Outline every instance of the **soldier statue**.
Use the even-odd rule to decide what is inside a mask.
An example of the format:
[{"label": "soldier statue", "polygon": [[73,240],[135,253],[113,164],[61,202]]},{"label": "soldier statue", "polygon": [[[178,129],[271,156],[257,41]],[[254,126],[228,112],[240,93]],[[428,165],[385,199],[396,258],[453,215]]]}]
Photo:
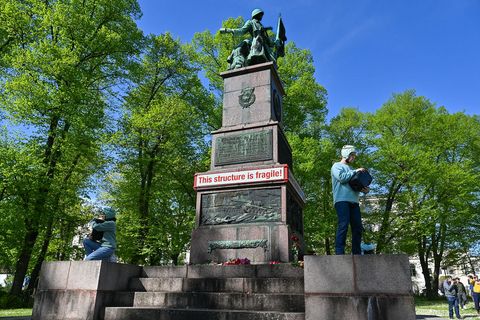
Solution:
[{"label": "soldier statue", "polygon": [[257,64],[270,61],[276,63],[276,58],[284,56],[284,45],[286,40],[285,29],[280,16],[279,18],[277,32],[275,39],[270,38],[267,31],[273,29],[270,27],[263,27],[261,21],[264,14],[263,10],[259,9],[254,9],[251,15],[251,19],[246,22],[243,27],[237,29],[221,28],[219,33],[230,33],[234,35],[243,35],[248,33],[251,38],[242,41],[231,53],[227,60],[229,63],[229,70]]}]

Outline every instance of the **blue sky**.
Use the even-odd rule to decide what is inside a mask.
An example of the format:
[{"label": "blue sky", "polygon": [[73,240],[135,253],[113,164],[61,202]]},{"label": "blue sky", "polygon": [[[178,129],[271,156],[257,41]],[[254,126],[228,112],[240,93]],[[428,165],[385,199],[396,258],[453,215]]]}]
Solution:
[{"label": "blue sky", "polygon": [[364,112],[372,112],[389,99],[393,93],[399,93],[409,89],[415,89],[418,95],[425,96],[438,106],[445,106],[450,113],[464,111],[469,115],[480,114],[480,0],[337,0],[333,1],[317,0],[287,0],[267,1],[245,0],[224,0],[220,1],[206,0],[191,1],[139,0],[144,15],[138,23],[145,33],[159,34],[168,31],[183,42],[189,42],[195,33],[206,30],[215,32],[228,17],[242,16],[247,19],[254,8],[260,7],[266,12],[262,21],[265,26],[276,26],[277,16],[281,14],[286,27],[288,40],[295,42],[298,47],[311,50],[314,60],[317,81],[327,89],[329,117],[335,116],[342,107],[355,107]]}]

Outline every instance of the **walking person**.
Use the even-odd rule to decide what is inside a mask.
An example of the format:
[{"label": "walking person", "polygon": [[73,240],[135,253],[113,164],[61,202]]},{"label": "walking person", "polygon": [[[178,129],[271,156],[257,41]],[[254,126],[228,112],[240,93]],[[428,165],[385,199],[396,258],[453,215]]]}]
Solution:
[{"label": "walking person", "polygon": [[471,298],[472,296],[472,301],[473,299],[473,290],[474,282],[472,282],[474,275],[472,274],[468,274],[467,277],[467,281],[468,293]]},{"label": "walking person", "polygon": [[444,281],[443,286],[446,299],[447,297],[448,305],[449,317],[450,319],[454,319],[453,314],[454,314],[453,310],[455,310],[455,314],[457,319],[461,319],[460,312],[459,313],[458,292],[458,288],[451,276],[448,276],[446,280]]},{"label": "walking person", "polygon": [[[354,146],[350,145],[344,145],[341,150],[341,161],[334,163],[331,169],[333,198],[335,209],[337,213],[338,221],[335,245],[335,255],[341,255],[345,254],[346,238],[349,224],[351,226],[352,240],[352,254],[357,255],[361,255],[361,248],[362,226],[361,216],[359,204],[359,192],[353,190],[348,182],[357,171],[366,171],[366,168],[353,169],[350,165],[355,161],[357,153]],[[369,188],[365,187],[360,192],[369,193]]]},{"label": "walking person", "polygon": [[457,287],[458,293],[457,291],[457,296],[460,308],[463,309],[467,301],[467,296],[466,289],[464,285],[461,281],[459,277],[458,277],[453,280],[455,280],[455,284]]},{"label": "walking person", "polygon": [[474,308],[480,316],[480,280],[479,280],[477,275],[475,275],[470,281],[470,285],[472,285],[472,296],[474,304]]}]

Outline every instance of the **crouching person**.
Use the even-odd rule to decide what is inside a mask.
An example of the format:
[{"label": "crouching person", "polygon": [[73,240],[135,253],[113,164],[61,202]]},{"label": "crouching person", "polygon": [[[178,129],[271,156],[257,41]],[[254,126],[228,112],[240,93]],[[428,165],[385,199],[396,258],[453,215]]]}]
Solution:
[{"label": "crouching person", "polygon": [[101,209],[102,212],[99,219],[93,219],[91,222],[92,229],[98,233],[103,233],[103,235],[99,241],[95,241],[92,237],[85,238],[83,242],[86,254],[85,260],[103,260],[112,262],[116,262],[115,252],[116,246],[116,213],[111,207],[105,207]]}]

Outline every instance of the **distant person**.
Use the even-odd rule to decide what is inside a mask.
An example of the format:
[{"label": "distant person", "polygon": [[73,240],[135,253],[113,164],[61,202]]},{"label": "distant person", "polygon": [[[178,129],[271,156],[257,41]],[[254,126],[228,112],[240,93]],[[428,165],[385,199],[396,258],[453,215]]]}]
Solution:
[{"label": "distant person", "polygon": [[116,260],[114,255],[116,247],[116,213],[112,208],[108,207],[101,208],[101,213],[99,218],[91,220],[90,222],[92,229],[92,234],[100,232],[101,239],[97,241],[91,236],[84,239],[83,243],[86,254],[85,260],[100,260],[111,261]]},{"label": "distant person", "polygon": [[472,285],[472,296],[474,304],[474,307],[478,314],[480,314],[480,280],[479,280],[477,275],[474,275],[472,279],[470,281],[470,285]]},{"label": "distant person", "polygon": [[[333,197],[335,209],[337,213],[338,221],[335,245],[335,255],[341,255],[345,254],[346,238],[349,224],[351,226],[352,240],[352,254],[357,255],[361,254],[362,223],[359,205],[359,192],[353,190],[348,182],[357,171],[366,171],[365,168],[354,169],[350,166],[355,160],[357,153],[354,146],[350,145],[344,145],[341,150],[341,161],[334,163],[331,169]],[[365,187],[360,192],[369,193],[369,188]]]},{"label": "distant person", "polygon": [[445,297],[447,298],[448,304],[449,317],[450,319],[454,319],[453,314],[454,314],[453,310],[455,310],[455,314],[457,319],[461,319],[460,312],[459,313],[458,292],[458,288],[451,276],[448,276],[446,280],[444,281],[443,285]]},{"label": "distant person", "polygon": [[472,282],[472,281],[474,277],[474,275],[472,274],[468,274],[467,277],[467,283],[469,292],[468,292],[471,297],[473,297],[473,290],[474,282]]},{"label": "distant person", "polygon": [[463,309],[464,309],[464,307],[467,302],[467,296],[466,289],[464,285],[461,281],[459,277],[458,277],[454,279],[454,280],[458,290],[457,296],[460,308]]},{"label": "distant person", "polygon": [[361,253],[362,255],[371,254],[375,254],[375,250],[377,246],[377,244],[373,242],[372,236],[372,232],[370,228],[362,228],[362,234],[361,249]]}]

